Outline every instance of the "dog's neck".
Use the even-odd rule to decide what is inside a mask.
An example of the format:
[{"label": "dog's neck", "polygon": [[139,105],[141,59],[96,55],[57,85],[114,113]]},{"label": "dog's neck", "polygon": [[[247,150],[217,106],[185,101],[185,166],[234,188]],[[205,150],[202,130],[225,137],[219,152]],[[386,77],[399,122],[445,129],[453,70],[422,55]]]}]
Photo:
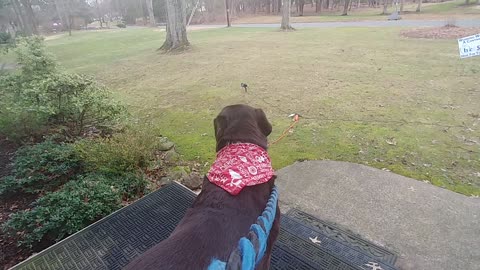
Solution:
[{"label": "dog's neck", "polygon": [[216,149],[217,153],[222,149],[227,146],[233,144],[245,143],[249,143],[257,145],[265,150],[267,150],[268,146],[268,141],[266,137],[261,132],[255,131],[257,132],[248,132],[236,134],[235,136],[225,136],[218,140],[217,142]]}]

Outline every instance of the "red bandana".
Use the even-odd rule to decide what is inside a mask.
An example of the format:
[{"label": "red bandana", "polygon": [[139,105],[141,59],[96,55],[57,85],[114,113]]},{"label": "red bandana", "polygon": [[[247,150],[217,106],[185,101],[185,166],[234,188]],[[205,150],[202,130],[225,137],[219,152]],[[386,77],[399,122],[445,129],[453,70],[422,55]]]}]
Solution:
[{"label": "red bandana", "polygon": [[259,146],[249,143],[239,143],[228,145],[220,150],[215,161],[212,165],[207,175],[210,182],[222,188],[231,194],[236,195],[246,186],[251,186],[264,183],[270,180],[274,174],[274,171],[271,165],[271,161],[266,150]]}]

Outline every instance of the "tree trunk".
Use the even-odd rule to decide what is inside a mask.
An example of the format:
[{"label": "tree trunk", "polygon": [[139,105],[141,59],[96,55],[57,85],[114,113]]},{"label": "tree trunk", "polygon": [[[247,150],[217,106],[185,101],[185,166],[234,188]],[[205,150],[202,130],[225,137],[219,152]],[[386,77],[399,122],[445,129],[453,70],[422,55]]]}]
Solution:
[{"label": "tree trunk", "polygon": [[98,0],[94,1],[96,2],[96,8],[99,21],[100,27],[101,28],[103,28],[103,24],[102,17],[103,17],[101,13],[99,4]]},{"label": "tree trunk", "polygon": [[342,16],[347,16],[348,14],[348,10],[350,2],[350,0],[345,0],[344,7],[343,11]]},{"label": "tree trunk", "polygon": [[149,16],[149,25],[152,27],[156,27],[156,23],[154,15],[153,3],[152,0],[145,0]]},{"label": "tree trunk", "polygon": [[316,13],[321,13],[322,11],[323,0],[316,0],[316,4],[315,9]]},{"label": "tree trunk", "polygon": [[67,30],[66,28],[67,22],[66,15],[65,17],[65,12],[63,6],[63,4],[59,2],[63,0],[55,0],[54,2],[57,14],[62,24],[62,29],[63,31]]},{"label": "tree trunk", "polygon": [[186,26],[185,5],[184,0],[166,0],[167,21],[166,22],[166,40],[160,49],[167,51],[177,51],[186,49],[189,45],[189,42],[187,38]]},{"label": "tree trunk", "polygon": [[382,13],[383,15],[387,14],[388,2],[388,0],[383,0],[383,9]]},{"label": "tree trunk", "polygon": [[[72,31],[73,19],[71,13],[71,9],[70,5],[69,0],[56,0],[55,3],[55,5],[59,5],[62,15],[63,14],[65,21],[65,25],[63,26],[64,30],[68,30],[70,36],[72,35]],[[62,20],[62,25],[63,23],[63,18]]]},{"label": "tree trunk", "polygon": [[360,8],[361,2],[361,0],[358,0],[357,3],[356,7],[357,9]]},{"label": "tree trunk", "polygon": [[38,30],[36,21],[35,17],[31,4],[30,0],[20,0],[21,3],[25,10],[26,15],[24,18],[24,20],[29,29],[29,33],[27,34],[33,34],[38,35]]},{"label": "tree trunk", "polygon": [[[194,8],[193,8],[187,23],[187,27],[189,26],[194,15],[198,7],[200,0],[197,0],[196,4],[195,4]],[[235,10],[234,8],[233,10]]]},{"label": "tree trunk", "polygon": [[290,24],[290,16],[291,0],[283,0],[282,3],[282,14],[281,29],[286,31],[290,30],[294,30],[293,29]]},{"label": "tree trunk", "polygon": [[418,0],[418,4],[416,10],[416,12],[421,12],[421,10],[422,0]]},{"label": "tree trunk", "polygon": [[298,6],[299,12],[299,16],[303,16],[304,14],[304,10],[305,0],[298,0]]},{"label": "tree trunk", "polygon": [[17,18],[21,31],[25,32],[25,35],[27,31],[26,28],[27,28],[23,13],[17,0],[12,0],[11,3],[12,3],[12,7]]},{"label": "tree trunk", "polygon": [[401,15],[404,11],[404,4],[405,0],[400,0],[400,11],[399,11]]},{"label": "tree trunk", "polygon": [[269,14],[270,14],[271,1],[270,0],[266,0],[266,6],[265,4],[266,9],[266,13]]}]

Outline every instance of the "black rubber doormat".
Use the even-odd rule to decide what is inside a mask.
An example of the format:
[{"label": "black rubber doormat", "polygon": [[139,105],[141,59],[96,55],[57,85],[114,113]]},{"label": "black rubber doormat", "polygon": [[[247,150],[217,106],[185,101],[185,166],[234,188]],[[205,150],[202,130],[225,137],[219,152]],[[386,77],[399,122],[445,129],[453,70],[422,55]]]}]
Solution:
[{"label": "black rubber doormat", "polygon": [[[148,195],[131,205],[123,208],[14,267],[13,269],[112,269],[120,269],[128,264],[131,260],[151,247],[169,236],[195,198],[195,194],[180,184],[174,183]],[[395,255],[385,250],[382,256],[375,256],[357,246],[348,244],[319,229],[317,225],[323,223],[313,217],[305,218],[307,214],[297,210],[282,216],[281,233],[273,251],[271,269],[284,269],[317,270],[321,269],[336,270],[362,269],[367,270],[389,270],[395,269],[389,265],[395,262]],[[357,237],[360,242],[365,241]]]},{"label": "black rubber doormat", "polygon": [[21,263],[12,269],[30,269],[34,270],[45,269],[62,269],[66,270],[85,269],[120,269],[125,266],[134,258],[159,242],[167,238],[195,199],[195,194],[180,184],[172,183],[144,197],[138,201],[108,216],[58,243]]},{"label": "black rubber doormat", "polygon": [[[308,242],[309,245],[303,244],[304,249],[302,253],[306,260],[311,261],[315,261],[323,264],[326,260],[317,261],[319,257],[318,253],[311,253],[316,249],[326,252],[342,261],[359,268],[359,269],[390,270],[396,269],[393,266],[397,258],[395,254],[362,238],[351,232],[342,229],[331,223],[323,221],[304,212],[297,209],[292,209],[287,214],[282,216],[281,226],[282,230],[282,234],[289,235],[290,239],[286,241],[291,246],[300,239],[304,242]],[[315,269],[333,269],[328,266],[320,265]],[[295,248],[298,250],[302,248]]]}]

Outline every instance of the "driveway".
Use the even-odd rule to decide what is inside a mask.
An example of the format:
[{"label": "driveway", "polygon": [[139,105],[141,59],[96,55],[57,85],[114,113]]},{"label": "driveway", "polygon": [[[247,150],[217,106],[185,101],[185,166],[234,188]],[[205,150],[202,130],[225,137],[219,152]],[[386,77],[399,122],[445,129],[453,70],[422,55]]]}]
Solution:
[{"label": "driveway", "polygon": [[335,223],[398,254],[397,267],[403,270],[449,270],[453,269],[478,270],[480,261],[480,199],[466,196],[426,183],[389,172],[353,163],[330,161],[306,161],[288,166],[278,171],[276,183],[279,188],[281,209],[284,213],[294,206],[321,219]]},{"label": "driveway", "polygon": [[[407,20],[389,21],[363,21],[341,22],[328,22],[306,23],[292,23],[293,28],[326,28],[349,27],[439,27],[443,26],[447,23],[446,20]],[[460,27],[480,27],[480,19],[464,19],[460,20],[456,20],[455,24]],[[233,27],[243,27],[266,28],[279,28],[281,24],[232,24]],[[224,25],[202,25],[201,27],[206,28],[221,28],[226,26]],[[192,25],[191,28],[195,28],[201,26],[196,26]]]}]

